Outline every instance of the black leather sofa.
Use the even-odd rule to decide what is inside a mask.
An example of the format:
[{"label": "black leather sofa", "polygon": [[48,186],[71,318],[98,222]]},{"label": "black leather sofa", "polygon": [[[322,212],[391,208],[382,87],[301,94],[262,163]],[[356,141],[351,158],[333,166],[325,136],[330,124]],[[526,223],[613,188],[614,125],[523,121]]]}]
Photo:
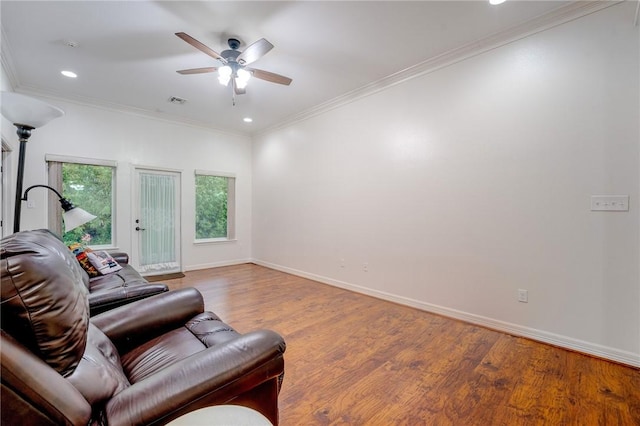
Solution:
[{"label": "black leather sofa", "polygon": [[193,410],[213,405],[234,404],[256,409],[274,424],[278,424],[278,396],[283,377],[285,344],[281,336],[269,329],[240,334],[211,312],[204,311],[203,297],[195,288],[188,288],[166,292],[127,304],[90,317],[89,312],[89,292],[83,281],[82,269],[69,249],[59,240],[37,231],[25,231],[3,238],[0,250],[1,295],[0,373],[1,425],[162,425]]}]

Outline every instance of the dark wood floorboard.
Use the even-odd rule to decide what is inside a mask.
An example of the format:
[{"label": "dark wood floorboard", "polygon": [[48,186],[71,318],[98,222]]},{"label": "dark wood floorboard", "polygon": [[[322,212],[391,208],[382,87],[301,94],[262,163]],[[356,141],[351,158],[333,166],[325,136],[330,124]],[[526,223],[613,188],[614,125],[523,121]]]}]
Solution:
[{"label": "dark wood floorboard", "polygon": [[281,425],[586,425],[640,425],[640,371],[636,369],[373,298],[252,264],[246,264],[188,272],[184,278],[167,281],[171,289],[192,286],[202,291],[207,309],[213,311],[241,333],[264,327],[278,332],[286,339],[285,378],[279,400]]}]

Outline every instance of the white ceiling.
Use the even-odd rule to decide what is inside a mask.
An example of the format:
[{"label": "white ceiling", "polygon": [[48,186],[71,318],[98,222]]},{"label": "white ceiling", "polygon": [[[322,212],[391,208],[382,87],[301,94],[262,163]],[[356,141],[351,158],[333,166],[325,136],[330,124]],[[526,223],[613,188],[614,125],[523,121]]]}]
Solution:
[{"label": "white ceiling", "polygon": [[[132,110],[233,132],[254,133],[276,125],[348,93],[452,50],[517,26],[569,3],[554,1],[509,1],[499,6],[492,6],[486,1],[294,1],[230,1],[2,1],[0,7],[2,30],[2,58],[16,91],[37,93],[100,105]],[[260,38],[265,38],[275,45],[274,49],[254,63],[253,67],[284,75],[294,79],[290,87],[254,79],[233,107],[231,88],[218,85],[215,74],[179,75],[175,70],[219,65],[218,61],[202,53],[175,36],[175,32],[185,32],[219,53],[226,48],[228,36],[235,36],[244,43],[240,50]],[[80,75],[76,80],[60,76],[60,70],[71,70]],[[173,96],[188,99],[184,105],[174,105],[167,100]],[[248,125],[241,120],[248,115],[255,121]],[[77,42],[76,48],[67,47],[66,41]]]}]

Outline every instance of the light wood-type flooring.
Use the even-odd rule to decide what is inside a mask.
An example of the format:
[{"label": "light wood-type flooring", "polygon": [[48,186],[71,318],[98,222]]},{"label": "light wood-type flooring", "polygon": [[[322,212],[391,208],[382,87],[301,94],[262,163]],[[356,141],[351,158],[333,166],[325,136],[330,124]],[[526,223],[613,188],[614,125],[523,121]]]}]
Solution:
[{"label": "light wood-type flooring", "polygon": [[207,310],[213,311],[241,333],[260,328],[273,329],[286,339],[285,376],[279,400],[281,426],[311,425],[595,425],[640,425],[640,370],[543,344],[326,285],[252,264],[245,264],[188,272],[184,278],[166,281],[171,289],[193,286],[203,293]]}]

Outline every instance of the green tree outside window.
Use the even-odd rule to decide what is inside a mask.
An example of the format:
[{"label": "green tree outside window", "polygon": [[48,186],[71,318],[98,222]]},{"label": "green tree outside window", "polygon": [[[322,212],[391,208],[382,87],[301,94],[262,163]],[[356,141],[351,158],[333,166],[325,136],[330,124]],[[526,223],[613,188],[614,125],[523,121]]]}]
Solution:
[{"label": "green tree outside window", "polygon": [[63,163],[62,172],[63,186],[62,195],[75,205],[98,217],[97,218],[78,228],[64,234],[63,239],[66,244],[80,242],[86,234],[90,235],[89,245],[112,245],[112,223],[113,195],[112,191],[113,177],[113,167],[71,163]]},{"label": "green tree outside window", "polygon": [[204,175],[196,175],[195,179],[196,187],[196,239],[228,238],[228,196],[229,178],[220,176]]}]

